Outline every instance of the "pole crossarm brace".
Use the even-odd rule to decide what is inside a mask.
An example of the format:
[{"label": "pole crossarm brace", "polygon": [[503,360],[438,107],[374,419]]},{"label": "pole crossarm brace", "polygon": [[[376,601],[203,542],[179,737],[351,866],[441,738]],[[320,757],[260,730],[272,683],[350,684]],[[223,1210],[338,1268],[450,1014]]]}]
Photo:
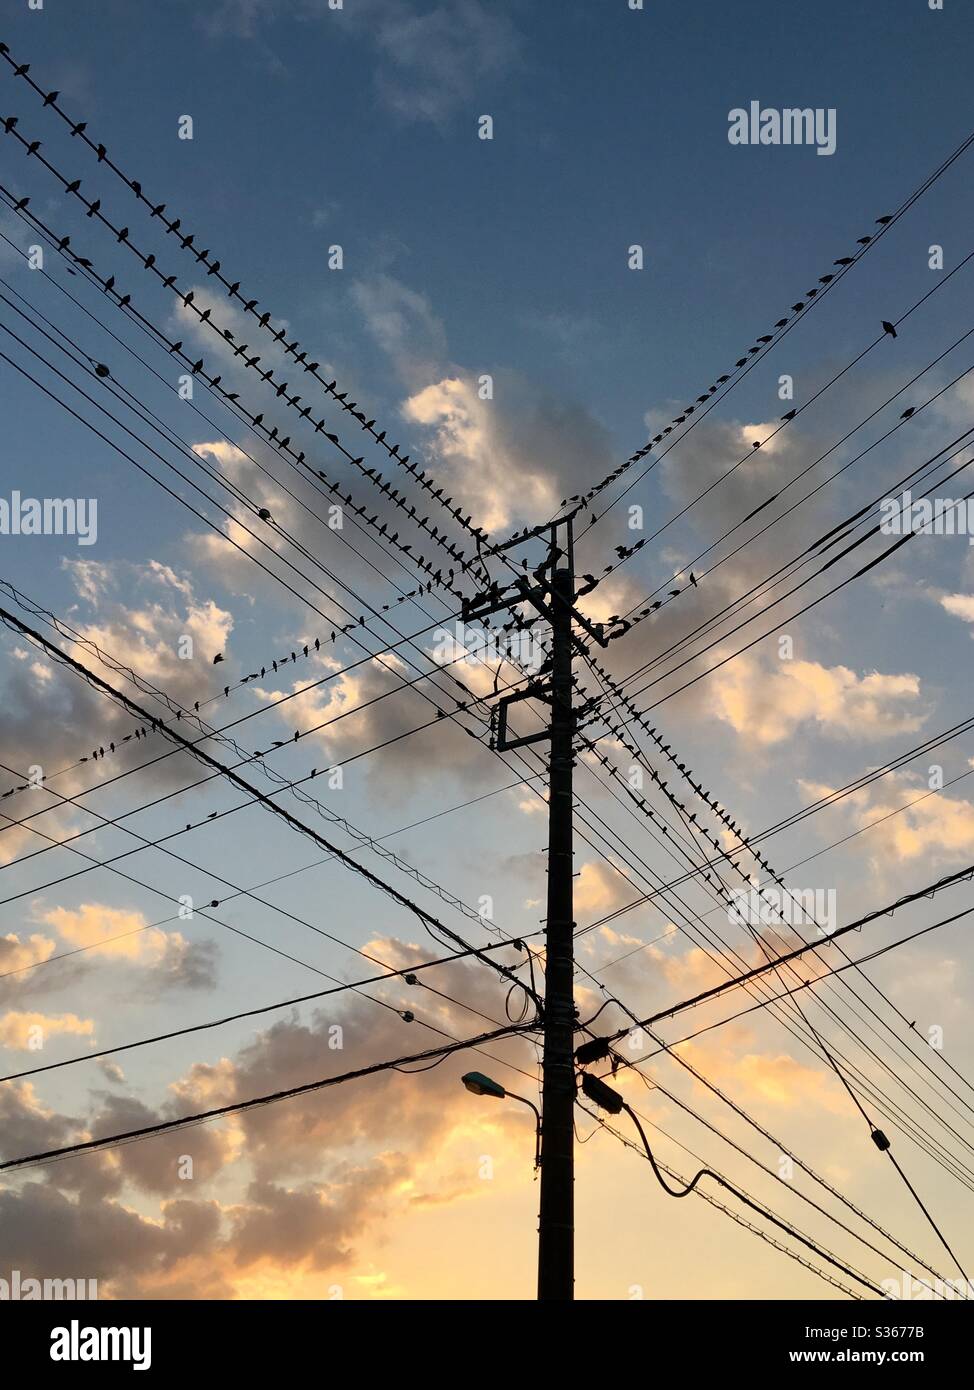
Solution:
[{"label": "pole crossarm brace", "polygon": [[532,734],[517,737],[509,740],[507,736],[507,713],[508,707],[518,701],[536,699],[551,703],[551,696],[547,687],[540,683],[534,682],[509,696],[503,697],[497,704],[498,716],[496,746],[498,751],[507,751],[550,738],[550,729],[546,727]]}]

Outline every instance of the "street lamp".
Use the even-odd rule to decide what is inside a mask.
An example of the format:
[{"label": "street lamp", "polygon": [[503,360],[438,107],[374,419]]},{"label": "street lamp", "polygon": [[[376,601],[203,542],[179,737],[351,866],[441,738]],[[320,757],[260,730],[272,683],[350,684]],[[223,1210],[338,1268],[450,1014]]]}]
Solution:
[{"label": "street lamp", "polygon": [[461,1080],[466,1089],[475,1095],[501,1099],[509,1098],[517,1100],[526,1105],[534,1112],[536,1122],[535,1169],[540,1167],[541,1116],[537,1107],[528,1098],[508,1091],[499,1083],[482,1073],[474,1071],[464,1074]]}]

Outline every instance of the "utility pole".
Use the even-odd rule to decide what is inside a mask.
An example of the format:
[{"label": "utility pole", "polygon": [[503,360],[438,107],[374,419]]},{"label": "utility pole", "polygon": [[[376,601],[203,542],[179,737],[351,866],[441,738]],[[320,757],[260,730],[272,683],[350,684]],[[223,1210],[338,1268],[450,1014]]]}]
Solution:
[{"label": "utility pole", "polygon": [[[574,1049],[576,1018],[573,994],[574,965],[573,866],[573,776],[576,717],[573,698],[573,654],[575,646],[584,647],[572,629],[576,622],[602,646],[606,645],[601,625],[589,623],[575,608],[572,514],[559,522],[522,535],[496,550],[501,551],[550,531],[548,557],[533,573],[535,584],[525,574],[503,592],[496,586],[464,606],[463,619],[475,619],[527,602],[534,606],[551,627],[551,653],[543,669],[550,673],[547,681],[537,680],[498,702],[497,750],[502,752],[542,740],[549,742],[548,867],[541,1121],[538,1299],[542,1301],[572,1301],[574,1296],[574,1107],[576,1091]],[[543,701],[551,707],[547,728],[525,737],[507,737],[508,706],[525,698]],[[565,548],[558,546],[559,527],[565,528]]]},{"label": "utility pole", "polygon": [[574,1295],[574,1107],[575,1099],[573,965],[574,926],[573,913],[573,773],[575,718],[572,683],[572,607],[574,600],[573,565],[555,568],[552,577],[552,656],[548,822],[549,827],[542,1091],[542,1125],[538,1281],[538,1300],[572,1300]]}]

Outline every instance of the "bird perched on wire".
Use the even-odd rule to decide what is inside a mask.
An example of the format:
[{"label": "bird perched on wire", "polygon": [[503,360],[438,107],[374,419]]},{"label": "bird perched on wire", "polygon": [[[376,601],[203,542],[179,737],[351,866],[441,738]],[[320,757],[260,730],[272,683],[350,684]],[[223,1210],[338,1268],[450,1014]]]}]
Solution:
[{"label": "bird perched on wire", "polygon": [[885,333],[895,339],[898,335],[895,326],[888,321],[885,320],[881,322]]}]

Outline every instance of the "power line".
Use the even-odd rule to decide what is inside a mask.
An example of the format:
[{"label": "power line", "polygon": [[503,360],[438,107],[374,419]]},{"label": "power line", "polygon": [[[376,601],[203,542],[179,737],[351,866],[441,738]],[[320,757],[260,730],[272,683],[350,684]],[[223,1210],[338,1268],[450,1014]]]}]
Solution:
[{"label": "power line", "polygon": [[[781,956],[757,966],[739,976],[700,992],[692,997],[640,1021],[638,1026],[645,1027],[716,997],[730,989],[737,987],[811,951],[820,950],[832,941],[881,917],[888,916],[909,903],[932,896],[950,886],[974,878],[974,864],[965,868],[870,912],[824,936],[819,942],[806,943]],[[613,1039],[624,1037],[629,1030],[623,1029],[613,1035]]]},{"label": "power line", "polygon": [[[884,433],[828,477],[703,572],[695,575],[695,583],[676,592],[671,590],[657,605],[651,602],[683,574],[694,573],[700,561],[720,544],[778,500],[802,478],[826,459],[972,335],[974,329],[969,329],[948,347],[826,450],[731,526],[669,579],[663,582],[645,598],[632,606],[623,616],[635,626],[687,594],[715,571],[769,531],[871,452],[913,421],[972,371],[971,366],[918,405],[913,407]],[[647,544],[657,537],[684,513],[678,513],[645,540]],[[665,655],[688,640],[686,635],[666,650]],[[741,466],[752,454],[754,450],[733,466]],[[974,257],[973,250],[961,264]],[[608,572],[613,573],[620,565],[614,565]]]},{"label": "power line", "polygon": [[[599,521],[678,443],[778,344],[881,238],[974,143],[973,131],[893,213],[876,220],[880,230],[858,242],[861,249],[849,257],[836,259],[837,271],[821,278],[818,287],[805,293],[806,303],[796,303],[790,311],[793,317],[780,320],[765,341],[758,340],[734,366],[741,374],[731,381],[730,374],[716,380],[700,398],[625,462],[577,500],[579,506],[586,506],[602,491],[644,457],[692,413],[697,416],[663,452],[619,494],[599,516]],[[719,387],[729,381],[725,391],[720,392]]]},{"label": "power line", "polygon": [[[154,255],[142,253],[130,240],[127,229],[116,226],[100,210],[100,200],[88,200],[79,191],[81,181],[68,179],[38,151],[39,142],[26,140],[16,128],[17,117],[8,117],[2,124],[3,133],[11,135],[60,183],[63,191],[78,198],[88,213],[114,234],[117,242],[126,246],[146,271],[152,273],[181,303],[183,308],[195,314],[200,325],[204,324],[217,334],[224,346],[235,339],[233,333],[213,322],[210,309],[203,310],[196,305],[194,291],[182,292],[174,275],[165,276],[156,264]],[[320,433],[324,433],[352,466],[382,490],[389,499],[404,512],[408,509],[405,501],[384,482],[343,444],[335,433],[327,430],[324,419],[314,417],[307,406],[298,414]],[[302,397],[287,394],[288,383],[276,381],[272,368],[259,372],[260,355],[247,358],[248,345],[238,345],[233,350],[244,366],[257,372],[263,381],[274,386],[277,397],[291,409],[297,410]],[[417,522],[464,572],[471,568],[472,562],[435,527]],[[178,343],[172,349],[185,359],[192,373],[207,375],[211,386],[222,378],[205,373],[204,359],[193,364]],[[421,566],[431,577],[436,575],[433,563],[417,556]],[[276,441],[279,436],[275,426],[271,432],[265,426],[263,433]],[[254,417],[257,429],[263,422],[262,417]],[[416,474],[415,466],[406,463],[407,470]],[[459,596],[459,592],[446,582],[445,586]],[[84,261],[90,271],[90,258],[78,258]],[[119,299],[128,304],[131,296],[123,296]],[[303,457],[295,452],[295,457],[303,465]]]},{"label": "power line", "polygon": [[[780,1244],[759,1227],[754,1226],[730,1208],[724,1206],[708,1192],[698,1187],[694,1189],[695,1194],[776,1249],[797,1261],[810,1271],[855,1299],[859,1299],[859,1295],[788,1247]],[[578,1101],[579,1108],[596,1121],[597,1125],[645,1160],[647,1154],[599,1115]],[[660,1170],[678,1182],[686,1182],[685,1178],[667,1165],[659,1163]],[[824,1253],[806,1237],[801,1242],[810,1247],[817,1253]],[[848,1277],[860,1278],[847,1268]],[[828,1262],[838,1264],[840,1268],[846,1268],[833,1258]]]},{"label": "power line", "polygon": [[[256,1007],[202,1023],[185,1027],[5,1075],[0,1077],[0,1084],[14,1081],[85,1062],[95,1060],[267,1014],[278,1009],[296,1006],[351,991],[362,993],[363,987],[391,980],[404,979],[407,984],[413,984],[411,977],[430,969],[475,956],[478,950],[496,950],[509,943],[490,943],[482,948],[472,948],[399,969],[389,969],[382,973],[351,982],[338,983],[331,988]],[[410,1017],[406,1021],[416,1021],[423,1027],[442,1033],[441,1029],[423,1020]],[[433,991],[454,1004],[474,1012],[470,1007],[437,991]],[[371,1003],[384,1004],[382,1000],[363,994]],[[403,1010],[388,1006],[402,1018]]]},{"label": "power line", "polygon": [[[361,427],[388,455],[397,466],[408,467],[408,455],[403,458],[397,445],[387,440],[385,430],[375,431],[375,420],[367,421],[363,412],[358,411],[354,402],[348,402],[347,392],[337,392],[337,382],[327,383],[318,371],[318,364],[307,363],[307,354],[296,340],[286,344],[284,328],[274,329],[270,322],[270,313],[257,314],[258,300],[248,300],[240,291],[240,282],[231,283],[221,271],[220,261],[211,259],[209,250],[201,251],[194,247],[195,236],[182,231],[180,219],[166,218],[164,205],[156,204],[144,193],[140,182],[129,177],[115,164],[103,144],[94,142],[86,133],[87,122],[79,122],[68,116],[57,102],[57,93],[45,93],[28,74],[30,64],[18,64],[10,55],[8,46],[0,43],[0,54],[16,76],[21,77],[44,101],[44,108],[53,110],[97,157],[99,162],[111,170],[150,212],[153,219],[158,218],[168,234],[174,234],[182,250],[191,250],[196,262],[205,266],[208,278],[213,277],[227,290],[229,299],[239,301],[245,314],[250,314],[261,328],[270,334],[283,351],[315,378],[336,404],[360,422]],[[485,533],[470,526],[470,517],[463,519],[461,507],[451,510],[440,489],[424,474],[409,470],[431,497],[447,509],[456,522],[467,532],[479,548]]]},{"label": "power line", "polygon": [[534,1023],[505,1026],[469,1039],[456,1041],[420,1052],[321,1079],[261,1096],[190,1114],[174,1119],[0,1162],[0,1171],[19,1170],[77,1154],[116,1146],[121,1143],[174,1131],[189,1125],[207,1122],[231,1114],[239,1113],[324,1089],[346,1082],[435,1058],[444,1058],[457,1052],[530,1031]]},{"label": "power line", "polygon": [[[178,744],[200,762],[211,767],[294,829],[312,838],[345,866],[417,916],[432,934],[441,933],[465,950],[471,945],[429,913],[322,836],[245,779],[172,729],[166,729],[165,736]],[[151,721],[152,716],[139,705],[57,647],[4,608],[0,607],[0,620],[23,635],[31,637],[56,661],[71,668],[91,685],[140,717]],[[484,961],[520,988],[526,988],[512,973],[495,961]]]}]

